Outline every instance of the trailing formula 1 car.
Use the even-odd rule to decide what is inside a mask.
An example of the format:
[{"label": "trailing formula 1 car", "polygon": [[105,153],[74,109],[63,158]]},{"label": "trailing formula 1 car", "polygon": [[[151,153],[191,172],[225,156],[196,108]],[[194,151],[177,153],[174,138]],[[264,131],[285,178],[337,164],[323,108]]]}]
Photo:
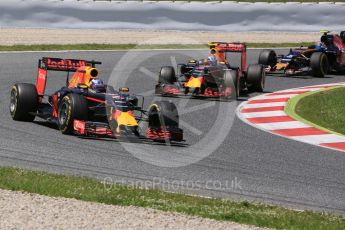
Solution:
[{"label": "trailing formula 1 car", "polygon": [[259,63],[264,65],[267,73],[279,72],[288,75],[295,75],[310,74],[316,77],[323,77],[330,72],[339,72],[345,70],[345,31],[342,31],[339,35],[335,34],[329,34],[329,31],[321,31],[323,34],[319,42],[315,45],[307,47],[302,47],[295,49],[290,49],[290,52],[286,55],[279,55],[277,56],[274,50],[263,50],[260,54],[259,59]]},{"label": "trailing formula 1 car", "polygon": [[[36,84],[20,83],[15,84],[11,89],[10,106],[10,112],[13,120],[22,121],[33,121],[37,116],[47,121],[57,125],[60,130],[63,134],[75,134],[85,136],[112,137],[112,138],[133,137],[157,141],[169,141],[178,142],[183,141],[183,130],[179,128],[179,117],[177,109],[173,103],[165,101],[158,101],[151,104],[147,110],[143,110],[144,98],[139,95],[133,95],[129,93],[129,89],[124,87],[117,90],[110,86],[104,84],[102,80],[98,78],[99,70],[94,66],[102,62],[71,59],[47,58],[45,57],[39,60]],[[62,71],[67,72],[66,85],[51,95],[46,95],[45,90],[48,77],[48,71]],[[148,122],[146,133],[141,136],[139,126],[139,122]],[[140,97],[141,97],[141,106],[138,106]],[[70,78],[69,76],[71,72],[75,74]]]},{"label": "trailing formula 1 car", "polygon": [[[246,90],[254,92],[261,92],[264,90],[265,78],[265,72],[262,65],[249,65],[247,69],[246,58],[246,45],[243,43],[212,42],[208,44],[210,49],[210,56],[206,59],[198,60],[191,60],[186,64],[177,64],[177,75],[173,66],[163,66],[160,71],[159,76],[158,83],[155,87],[155,93],[160,95],[169,96],[190,95],[194,97],[206,97],[226,99],[236,99],[242,91]],[[241,57],[241,67],[236,67],[230,63],[227,53],[240,53]]]}]

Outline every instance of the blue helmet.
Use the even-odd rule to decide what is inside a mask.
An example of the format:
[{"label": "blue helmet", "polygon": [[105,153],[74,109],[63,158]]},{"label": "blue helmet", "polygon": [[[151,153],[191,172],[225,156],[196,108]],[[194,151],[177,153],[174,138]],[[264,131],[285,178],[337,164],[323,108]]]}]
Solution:
[{"label": "blue helmet", "polygon": [[216,65],[217,63],[217,61],[215,57],[213,56],[209,56],[207,59],[207,60],[210,64],[211,65]]},{"label": "blue helmet", "polygon": [[91,82],[90,86],[92,87],[90,88],[97,88],[99,86],[104,86],[104,84],[102,80],[100,79],[92,79]]},{"label": "blue helmet", "polygon": [[90,88],[93,89],[97,90],[98,91],[103,91],[105,88],[104,82],[100,79],[96,78],[98,79],[92,79],[91,81]]}]

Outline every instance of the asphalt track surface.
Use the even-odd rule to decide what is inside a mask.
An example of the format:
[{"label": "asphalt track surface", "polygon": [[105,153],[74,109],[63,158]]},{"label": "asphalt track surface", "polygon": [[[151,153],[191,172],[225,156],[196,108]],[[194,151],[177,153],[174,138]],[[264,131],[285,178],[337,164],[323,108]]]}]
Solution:
[{"label": "asphalt track surface", "polygon": [[[186,144],[179,146],[169,146],[146,143],[129,143],[125,141],[90,139],[63,135],[55,128],[38,119],[33,123],[18,122],[12,121],[9,112],[9,92],[12,85],[17,82],[35,82],[35,78],[38,58],[45,56],[102,60],[101,73],[104,80],[111,76],[130,76],[126,83],[132,92],[148,94],[144,107],[148,106],[153,99],[152,90],[156,81],[153,79],[162,65],[168,65],[175,61],[184,62],[188,59],[186,55],[199,57],[206,54],[206,51],[152,51],[136,52],[117,70],[115,75],[111,75],[115,64],[124,59],[125,52],[80,52],[58,53],[0,53],[0,60],[0,107],[1,111],[0,130],[0,164],[59,173],[94,177],[100,180],[125,183],[150,187],[154,186],[167,190],[206,196],[253,200],[282,205],[299,209],[308,209],[345,212],[345,153],[326,149],[273,135],[254,128],[244,123],[234,116],[235,110],[240,101],[226,102],[196,100],[190,100],[183,98],[162,98],[166,100],[171,100],[178,104],[185,132]],[[310,85],[344,81],[345,76],[330,76],[324,79],[307,77],[289,78],[269,75],[266,79],[266,92]],[[65,78],[59,75],[50,74],[48,89],[57,89],[64,84]],[[215,145],[213,150],[206,154],[195,144],[203,141]],[[255,63],[260,50],[250,50],[248,57],[249,63]],[[140,56],[146,57],[133,69],[131,63],[136,64],[131,58]],[[212,126],[223,132],[225,126],[230,129],[225,133],[212,132]],[[224,106],[228,106],[230,110],[218,117]],[[213,142],[216,138],[221,139],[220,143]],[[224,133],[224,141],[220,138]],[[143,156],[139,155],[142,149]],[[246,100],[245,96],[240,100]],[[152,148],[152,154],[148,153]]]}]

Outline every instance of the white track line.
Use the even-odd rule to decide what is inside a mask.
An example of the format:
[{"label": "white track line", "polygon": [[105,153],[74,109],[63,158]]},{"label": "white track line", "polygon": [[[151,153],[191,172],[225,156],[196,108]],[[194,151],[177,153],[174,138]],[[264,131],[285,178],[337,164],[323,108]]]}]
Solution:
[{"label": "white track line", "polygon": [[294,128],[302,128],[311,127],[311,126],[301,122],[297,121],[292,121],[290,122],[282,122],[268,123],[258,124],[256,125],[262,129],[269,130],[289,129]]},{"label": "white track line", "polygon": [[284,102],[276,102],[274,103],[257,104],[244,104],[243,103],[242,108],[256,108],[271,107],[280,106],[284,106],[288,103]]},{"label": "white track line", "polygon": [[345,142],[345,137],[340,136],[333,134],[326,134],[322,135],[313,135],[303,136],[291,137],[291,139],[295,139],[296,140],[318,145],[324,143],[332,143]]},{"label": "white track line", "polygon": [[291,98],[291,97],[299,95],[300,94],[296,93],[294,94],[278,95],[268,95],[270,94],[261,95],[255,98],[258,99],[269,99],[284,98]]},{"label": "white track line", "polygon": [[248,113],[244,113],[241,115],[245,118],[264,117],[282,116],[286,115],[287,114],[283,111],[270,111],[268,112],[256,112]]}]

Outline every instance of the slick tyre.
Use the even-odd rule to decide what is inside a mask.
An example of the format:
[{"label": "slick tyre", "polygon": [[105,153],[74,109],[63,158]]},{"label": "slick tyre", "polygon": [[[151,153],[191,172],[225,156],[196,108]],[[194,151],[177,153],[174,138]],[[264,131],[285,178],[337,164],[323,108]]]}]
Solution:
[{"label": "slick tyre", "polygon": [[176,82],[177,81],[174,68],[171,66],[162,66],[159,75],[159,83],[168,84],[172,84]]},{"label": "slick tyre", "polygon": [[260,52],[258,63],[263,65],[266,66],[270,66],[272,69],[277,63],[277,56],[274,50],[264,50]]},{"label": "slick tyre", "polygon": [[329,64],[327,56],[324,53],[320,52],[316,52],[312,54],[310,60],[310,66],[312,70],[312,74],[314,77],[318,77],[323,78],[327,73],[329,69]]},{"label": "slick tyre", "polygon": [[265,72],[262,65],[249,65],[247,69],[247,86],[249,91],[254,92],[263,92],[265,84]]},{"label": "slick tyre", "polygon": [[64,96],[60,103],[58,110],[58,124],[60,131],[64,134],[69,134],[73,133],[74,127],[73,128],[75,119],[84,121],[87,120],[88,109],[87,102],[83,96],[78,94],[69,94],[65,96]]},{"label": "slick tyre", "polygon": [[223,78],[225,88],[230,87],[231,89],[231,94],[225,99],[234,99],[236,100],[239,96],[240,87],[239,84],[239,78],[238,71],[236,70],[225,70]]},{"label": "slick tyre", "polygon": [[149,121],[149,127],[153,128],[166,127],[179,127],[179,116],[177,108],[176,108],[175,104],[167,101],[156,101],[151,104],[148,111],[149,111],[148,115]]},{"label": "slick tyre", "polygon": [[33,121],[35,118],[35,114],[37,113],[38,105],[38,96],[37,91],[35,85],[31,84],[23,83],[18,83],[13,86],[11,90],[10,101],[10,110],[11,116],[13,120],[22,121]]}]

